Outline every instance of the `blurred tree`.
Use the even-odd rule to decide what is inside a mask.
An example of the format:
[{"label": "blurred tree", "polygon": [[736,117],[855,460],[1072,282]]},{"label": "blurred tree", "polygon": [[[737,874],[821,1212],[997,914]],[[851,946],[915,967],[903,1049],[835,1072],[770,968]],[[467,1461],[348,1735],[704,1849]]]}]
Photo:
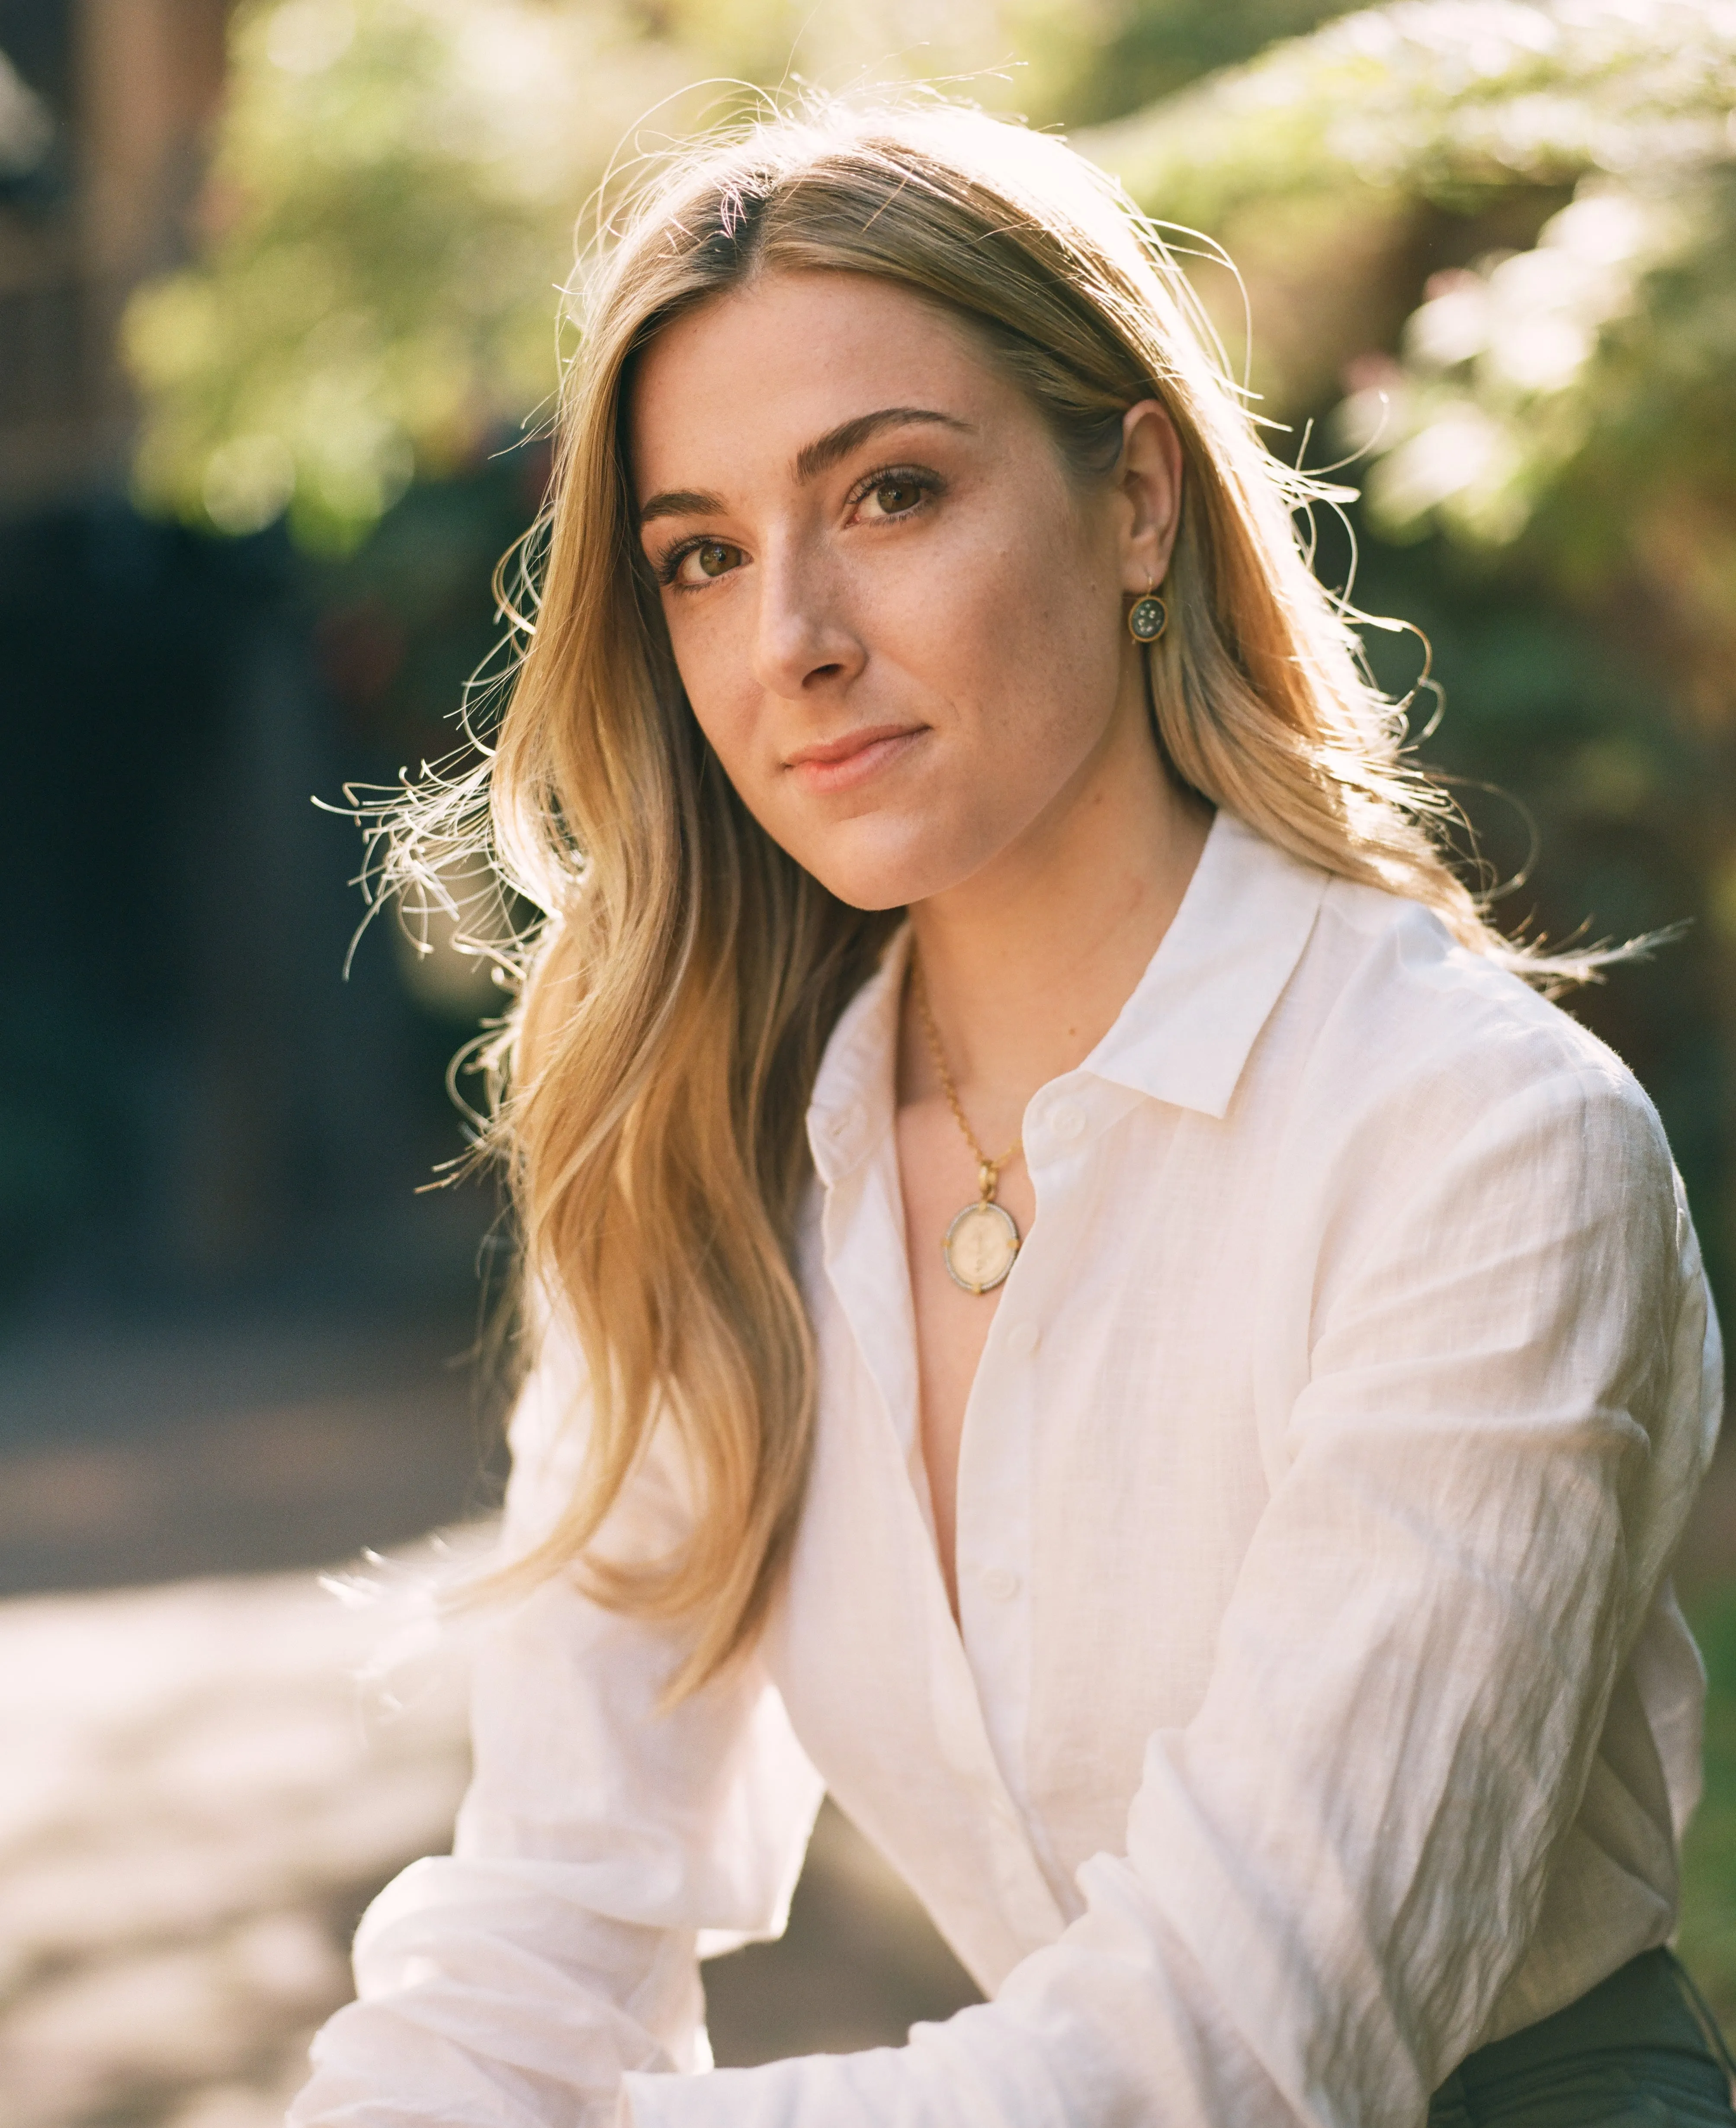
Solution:
[{"label": "blurred tree", "polygon": [[[1402,359],[1364,364],[1340,426],[1374,461],[1369,496],[1373,524],[1401,539],[1437,525],[1484,552],[1529,546],[1574,588],[1601,584],[1612,570],[1636,571],[1672,606],[1680,632],[1721,646],[1692,676],[1698,706],[1721,718],[1736,680],[1723,648],[1736,621],[1736,17],[1696,0],[1402,0],[1279,47],[1178,101],[1084,140],[1155,212],[1219,232],[1307,197],[1316,208],[1318,255],[1342,245],[1346,220],[1415,225],[1444,212],[1471,226],[1497,209],[1534,211],[1531,231],[1435,280],[1403,330]],[[1274,375],[1280,397],[1307,398],[1307,379]]]},{"label": "blurred tree", "polygon": [[[1696,0],[1405,0],[1336,21],[1081,142],[1158,215],[1211,230],[1237,258],[1258,325],[1252,378],[1274,416],[1330,416],[1330,435],[1369,466],[1360,530],[1373,534],[1359,594],[1431,624],[1454,707],[1453,765],[1520,791],[1544,829],[1558,913],[1570,881],[1601,928],[1615,932],[1695,916],[1700,932],[1670,962],[1696,996],[1701,1024],[1659,1040],[1662,999],[1646,978],[1623,977],[1621,1002],[1590,1001],[1669,1109],[1722,1284],[1736,1257],[1736,1199],[1726,1180],[1736,1120],[1736,17]],[[1233,333],[1241,319],[1222,282],[1206,291]],[[1522,862],[1524,838],[1500,823],[1492,838]],[[1376,665],[1397,676],[1390,646],[1373,641]],[[1649,988],[1652,1024],[1629,1008]],[[1509,642],[1522,606],[1525,647]]]},{"label": "blurred tree", "polygon": [[576,225],[606,172],[751,101],[752,83],[965,76],[970,93],[1046,121],[1079,109],[1100,116],[1329,12],[1318,0],[1269,0],[1230,11],[1194,0],[1168,11],[1122,0],[1084,11],[1049,0],[906,0],[818,11],[789,0],[736,0],[723,8],[673,0],[255,0],[235,17],[231,97],[206,199],[202,260],[138,297],[126,332],[148,411],[135,473],[140,496],[192,523],[244,534],[287,513],[303,546],[340,553],[360,541],[415,477],[443,477],[548,402],[558,368],[556,289],[571,272]]},{"label": "blurred tree", "polygon": [[[1618,933],[1694,915],[1704,921],[1659,978],[1633,974],[1582,1009],[1629,1053],[1665,1107],[1715,1257],[1736,1261],[1736,1208],[1726,1187],[1736,1021],[1736,826],[1729,816],[1736,595],[1729,402],[1736,382],[1730,108],[1736,97],[1736,27],[1698,0],[1418,0],[1347,15],[1302,0],[1213,8],[1197,1],[876,0],[818,11],[758,0],[253,0],[235,17],[234,88],[209,189],[201,259],[135,302],[128,337],[147,412],[136,471],[141,496],[197,525],[244,533],[285,513],[301,546],[337,558],[363,543],[411,482],[462,479],[440,508],[420,502],[376,558],[325,566],[322,645],[346,700],[368,690],[434,740],[486,618],[460,590],[524,477],[484,478],[481,461],[546,408],[557,372],[557,302],[581,211],[609,169],[743,105],[757,81],[965,78],[970,93],[1042,122],[1103,117],[1183,83],[1159,102],[1077,136],[1155,216],[1221,240],[1236,259],[1256,328],[1248,371],[1264,415],[1297,433],[1322,420],[1371,467],[1359,597],[1426,621],[1454,708],[1435,753],[1450,769],[1512,786],[1544,833],[1537,924]],[[1471,799],[1496,868],[1521,868],[1528,841],[1519,812]],[[1209,265],[1198,278],[1239,359],[1243,291]],[[462,626],[438,626],[428,586],[443,582],[467,613]],[[1372,636],[1382,678],[1407,685],[1402,644]],[[1321,567],[1345,579],[1351,564],[1327,529]]]}]

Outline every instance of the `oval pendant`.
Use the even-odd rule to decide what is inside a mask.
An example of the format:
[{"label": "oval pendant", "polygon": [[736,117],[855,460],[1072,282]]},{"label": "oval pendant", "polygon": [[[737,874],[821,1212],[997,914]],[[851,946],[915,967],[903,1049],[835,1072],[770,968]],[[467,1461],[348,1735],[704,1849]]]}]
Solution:
[{"label": "oval pendant", "polygon": [[942,1252],[950,1276],[964,1290],[979,1295],[997,1287],[1008,1275],[1021,1245],[1018,1230],[1011,1215],[1000,1204],[984,1199],[964,1207],[953,1218],[943,1239]]}]

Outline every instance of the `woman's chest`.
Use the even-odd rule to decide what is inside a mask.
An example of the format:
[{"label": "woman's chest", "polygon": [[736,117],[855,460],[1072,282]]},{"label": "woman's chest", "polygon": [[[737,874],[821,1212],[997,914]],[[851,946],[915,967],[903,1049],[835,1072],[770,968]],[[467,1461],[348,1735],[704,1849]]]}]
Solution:
[{"label": "woman's chest", "polygon": [[[1035,1193],[1022,1160],[1017,1157],[994,1178],[997,1216],[985,1216],[978,1209],[984,1195],[977,1163],[947,1112],[938,1103],[900,1109],[894,1128],[904,1242],[910,1290],[916,1399],[915,1426],[942,1573],[956,1609],[956,1524],[958,1462],[966,1413],[1005,1286],[1006,1264],[994,1255],[1002,1237],[1030,1234],[1035,1210]],[[988,1259],[979,1262],[971,1254],[972,1235],[979,1228],[988,1234]]]},{"label": "woman's chest", "polygon": [[861,1815],[860,1787],[909,1786],[913,1764],[1001,1783],[1013,1807],[1075,1863],[1122,1824],[1150,1733],[1188,1720],[1205,1689],[1218,1622],[1269,1490],[1260,1441],[1258,1340],[1249,1332],[1259,1271],[1250,1247],[1259,1220],[1231,1180],[1160,1134],[1122,1133],[1114,1142],[1039,1166],[1037,1211],[1013,1271],[983,1315],[956,1441],[956,1624],[920,1501],[922,1365],[902,1228],[915,1220],[886,1171],[828,1207],[827,1259],[811,1281],[822,1377],[816,1453],[780,1637],[790,1712],[823,1773]]}]

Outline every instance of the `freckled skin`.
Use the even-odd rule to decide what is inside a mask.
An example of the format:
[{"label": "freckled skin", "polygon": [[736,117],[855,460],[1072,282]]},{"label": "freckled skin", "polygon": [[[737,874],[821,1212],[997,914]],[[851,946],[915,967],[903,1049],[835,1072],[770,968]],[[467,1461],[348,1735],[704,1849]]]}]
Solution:
[{"label": "freckled skin", "polygon": [[[1080,1062],[1112,1023],[1173,916],[1203,842],[1207,816],[1167,778],[1150,729],[1141,657],[1125,625],[1131,601],[1164,579],[1181,503],[1181,452],[1164,410],[1151,399],[1127,410],[1118,467],[1085,482],[1065,467],[1044,419],[956,321],[907,291],[861,275],[774,273],[676,321],[640,359],[628,411],[632,479],[638,504],[670,499],[641,529],[692,711],[742,799],[773,838],[842,900],[861,908],[908,907],[931,1005],[965,1110],[982,1144],[996,1153],[1017,1136],[1025,1103],[1040,1085]],[[898,1064],[898,1147],[918,1342],[922,1439],[947,1591],[957,1611],[953,1548],[959,1448],[976,1367],[1001,1294],[967,1294],[947,1276],[938,1239],[976,1189],[975,1164],[952,1119],[907,1000]],[[940,416],[881,423],[818,470],[798,466],[804,449],[886,409]],[[1022,1159],[1003,1171],[998,1198],[1028,1235],[1036,1204]]]},{"label": "freckled skin", "polygon": [[[671,638],[695,712],[738,791],[771,834],[846,901],[880,908],[923,900],[965,878],[1027,829],[1088,757],[1117,689],[1123,589],[1112,523],[1082,511],[1037,412],[946,319],[904,291],[857,276],[792,274],[708,306],[667,330],[645,357],[634,397],[633,460],[641,495],[674,487],[718,494],[727,511],[647,527],[647,547],[698,529],[740,547],[743,566],[696,589],[665,591]],[[794,786],[781,762],[805,740],[889,720],[919,724],[918,740],[871,786],[825,798]],[[969,435],[914,425],[884,432],[804,490],[789,478],[794,452],[845,418],[891,406],[939,409],[972,425]],[[930,467],[946,482],[946,494],[907,521],[851,520],[846,498],[863,473],[882,464]]]}]

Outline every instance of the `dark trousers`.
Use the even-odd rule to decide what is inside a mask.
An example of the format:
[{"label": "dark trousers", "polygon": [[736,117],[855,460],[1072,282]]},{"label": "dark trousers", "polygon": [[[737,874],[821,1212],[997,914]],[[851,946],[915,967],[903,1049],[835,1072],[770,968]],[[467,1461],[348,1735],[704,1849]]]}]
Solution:
[{"label": "dark trousers", "polygon": [[1471,2054],[1433,2096],[1428,2128],[1731,2128],[1736,2121],[1727,2055],[1678,1962],[1669,1950],[1659,1948],[1637,1957],[1563,2010]]}]

